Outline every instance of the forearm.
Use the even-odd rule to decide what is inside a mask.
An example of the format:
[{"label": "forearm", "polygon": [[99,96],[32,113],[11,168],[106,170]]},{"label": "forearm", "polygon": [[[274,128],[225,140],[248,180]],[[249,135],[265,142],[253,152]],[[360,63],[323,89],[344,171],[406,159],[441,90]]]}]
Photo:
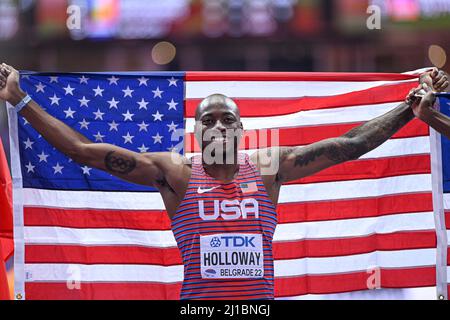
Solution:
[{"label": "forearm", "polygon": [[383,115],[365,123],[351,130],[342,136],[328,139],[317,142],[304,147],[285,147],[279,148],[280,167],[277,176],[277,180],[281,183],[293,180],[313,174],[334,165],[358,158],[364,154],[377,147],[392,136],[397,131],[414,118],[414,116],[409,105],[403,103],[393,110]]},{"label": "forearm", "polygon": [[[80,146],[86,143],[91,143],[91,141],[62,122],[44,111],[36,102],[32,101],[20,111],[20,115],[24,117],[32,126],[37,131],[52,145],[57,149],[68,156],[71,157],[78,154]],[[8,101],[12,104],[17,104],[21,99],[24,94],[17,94],[17,96]]]},{"label": "forearm", "polygon": [[438,132],[444,135],[448,138],[450,139],[450,117],[447,116],[440,112],[433,109],[429,109],[426,114],[424,114],[421,118],[421,119]]},{"label": "forearm", "polygon": [[405,103],[402,103],[396,108],[385,114],[363,124],[351,130],[341,137],[345,139],[349,139],[348,143],[352,146],[346,151],[344,147],[342,160],[350,160],[358,158],[362,155],[374,149],[390,138],[394,134],[415,117],[409,105]]}]

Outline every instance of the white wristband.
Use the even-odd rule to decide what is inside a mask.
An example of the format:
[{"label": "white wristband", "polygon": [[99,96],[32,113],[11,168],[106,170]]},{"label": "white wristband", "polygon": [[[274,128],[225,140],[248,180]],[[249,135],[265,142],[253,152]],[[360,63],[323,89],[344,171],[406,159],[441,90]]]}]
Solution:
[{"label": "white wristband", "polygon": [[14,107],[15,111],[18,113],[33,99],[28,95],[27,95],[15,106]]}]

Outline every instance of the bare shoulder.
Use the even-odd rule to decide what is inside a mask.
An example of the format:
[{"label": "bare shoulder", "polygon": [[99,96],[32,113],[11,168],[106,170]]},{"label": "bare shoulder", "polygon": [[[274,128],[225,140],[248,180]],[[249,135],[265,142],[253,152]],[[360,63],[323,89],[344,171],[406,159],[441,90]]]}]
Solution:
[{"label": "bare shoulder", "polygon": [[151,164],[159,169],[159,174],[156,180],[156,186],[164,196],[164,191],[170,190],[174,191],[179,195],[183,197],[191,175],[191,161],[184,156],[174,152],[152,152],[142,154]]}]

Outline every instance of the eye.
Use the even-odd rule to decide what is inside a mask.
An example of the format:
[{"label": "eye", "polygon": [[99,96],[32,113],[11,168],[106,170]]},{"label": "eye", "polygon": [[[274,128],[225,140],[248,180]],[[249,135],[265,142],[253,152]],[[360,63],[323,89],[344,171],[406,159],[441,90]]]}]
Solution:
[{"label": "eye", "polygon": [[225,122],[229,123],[233,123],[235,121],[233,117],[226,117],[225,120]]},{"label": "eye", "polygon": [[204,119],[202,121],[203,126],[204,125],[208,125],[212,124],[212,120],[208,118]]}]

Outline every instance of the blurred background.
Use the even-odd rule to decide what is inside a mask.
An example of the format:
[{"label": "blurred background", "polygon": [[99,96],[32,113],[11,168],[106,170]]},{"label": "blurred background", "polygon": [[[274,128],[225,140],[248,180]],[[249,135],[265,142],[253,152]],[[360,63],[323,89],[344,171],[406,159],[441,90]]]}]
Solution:
[{"label": "blurred background", "polygon": [[[450,29],[450,0],[197,0],[0,0],[0,51],[2,59],[23,69],[53,71],[181,70],[346,71],[392,71],[399,72],[430,64],[428,57],[430,46],[435,45],[448,52]],[[380,28],[368,29],[373,6],[380,10]]]},{"label": "blurred background", "polygon": [[[160,71],[169,70],[192,71],[312,71],[340,72],[403,72],[430,66],[436,66],[450,72],[446,54],[450,52],[450,0],[199,0],[0,0],[0,60],[23,70],[46,71]],[[0,104],[0,134],[9,160],[9,142],[5,106]],[[6,266],[11,270],[12,262],[11,258]],[[12,271],[8,274],[12,281]]]}]

